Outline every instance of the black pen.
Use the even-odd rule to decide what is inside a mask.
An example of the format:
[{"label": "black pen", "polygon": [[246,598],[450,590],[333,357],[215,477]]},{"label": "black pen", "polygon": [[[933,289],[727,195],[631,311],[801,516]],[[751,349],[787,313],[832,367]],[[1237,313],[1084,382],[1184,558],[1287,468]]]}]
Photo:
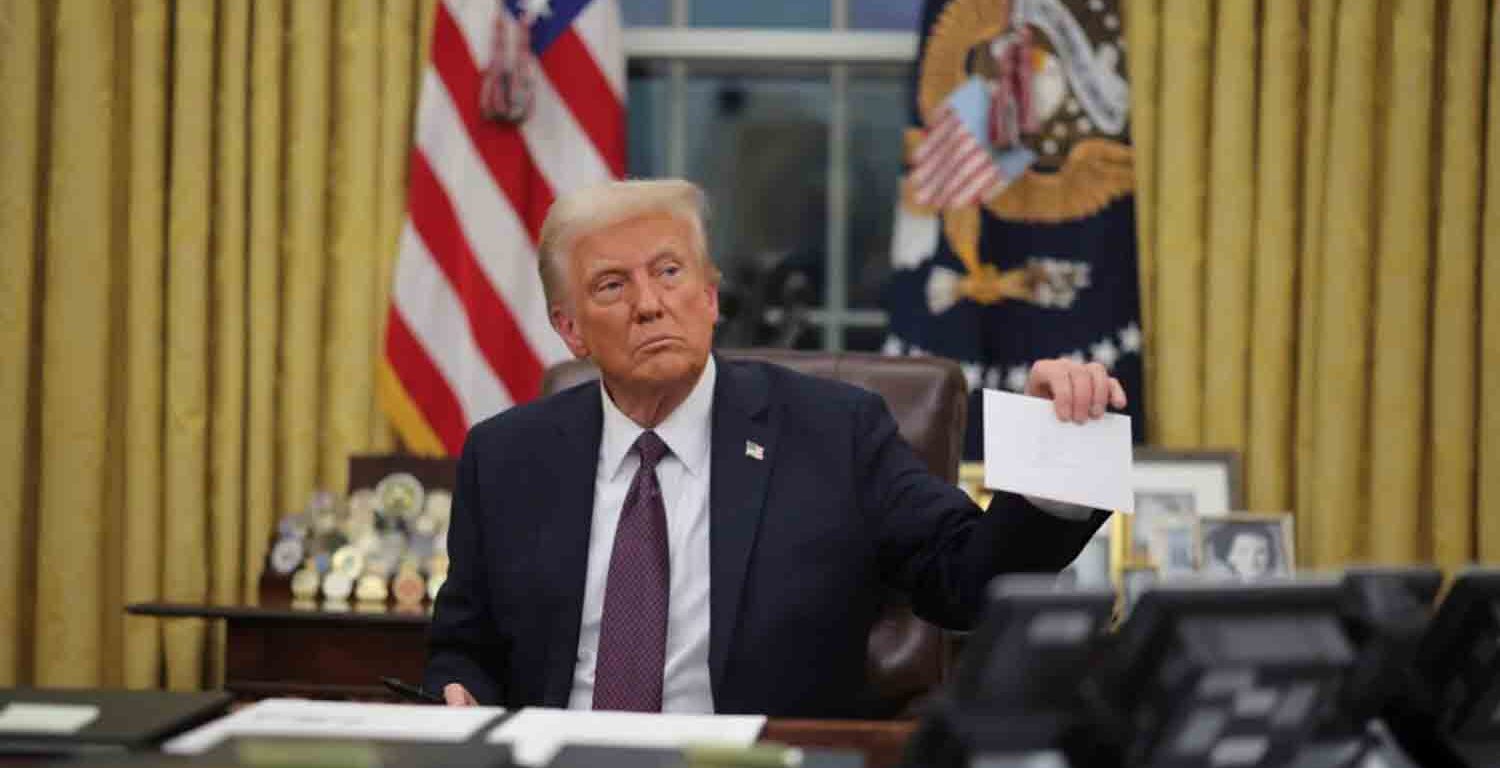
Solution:
[{"label": "black pen", "polygon": [[380,681],[390,690],[409,701],[433,704],[445,704],[446,700],[442,696],[429,692],[418,686],[413,686],[391,677],[381,677]]}]

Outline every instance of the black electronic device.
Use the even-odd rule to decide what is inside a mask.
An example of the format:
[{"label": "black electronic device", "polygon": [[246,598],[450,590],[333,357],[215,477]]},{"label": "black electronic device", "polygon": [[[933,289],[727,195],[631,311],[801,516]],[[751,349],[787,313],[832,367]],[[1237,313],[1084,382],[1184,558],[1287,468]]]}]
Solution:
[{"label": "black electronic device", "polygon": [[1432,608],[1443,583],[1441,570],[1427,566],[1381,567],[1361,566],[1347,569],[1341,581],[1343,589],[1341,614],[1356,655],[1349,679],[1338,706],[1324,723],[1324,734],[1362,733],[1370,721],[1380,717],[1394,699],[1410,695],[1416,682],[1414,662],[1418,647],[1432,617]]},{"label": "black electronic device", "polygon": [[0,732],[0,755],[69,755],[151,748],[168,737],[220,715],[228,709],[231,699],[227,693],[67,689],[0,689],[0,713],[12,707],[92,709],[95,714],[75,729],[64,731],[25,727],[7,728]]},{"label": "black electronic device", "polygon": [[[1079,685],[1095,654],[1101,635],[1108,627],[1116,596],[1111,590],[1063,588],[1052,577],[1004,576],[991,583],[984,618],[968,640],[949,687],[931,704],[927,717],[908,749],[908,763],[935,766],[975,765],[986,760],[993,764],[1051,752],[1061,760],[1063,752],[1087,748],[1088,740],[1079,737],[1083,721]],[[1089,764],[1075,755],[1070,758],[1074,764]]]},{"label": "black electronic device", "polygon": [[1474,768],[1500,766],[1500,568],[1474,568],[1459,573],[1423,635],[1415,655],[1416,690],[1389,719],[1402,743],[1423,766]]},{"label": "black electronic device", "polygon": [[1083,688],[1094,714],[1096,735],[1108,762],[1126,768],[1262,768],[1292,763],[1312,736],[1325,708],[1335,705],[1355,655],[1340,619],[1341,584],[1320,580],[1234,585],[1219,583],[1165,584],[1145,593],[1113,641],[1105,658],[1090,673]]}]

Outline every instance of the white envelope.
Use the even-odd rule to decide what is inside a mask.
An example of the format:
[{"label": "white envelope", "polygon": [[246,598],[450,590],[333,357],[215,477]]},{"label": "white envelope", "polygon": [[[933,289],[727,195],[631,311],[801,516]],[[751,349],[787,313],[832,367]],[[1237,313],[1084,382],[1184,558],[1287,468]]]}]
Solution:
[{"label": "white envelope", "polygon": [[1058,420],[1051,400],[986,389],[983,394],[984,420],[984,481],[987,488],[1108,510],[1133,512],[1131,419],[1127,416],[1111,413],[1082,425]]}]

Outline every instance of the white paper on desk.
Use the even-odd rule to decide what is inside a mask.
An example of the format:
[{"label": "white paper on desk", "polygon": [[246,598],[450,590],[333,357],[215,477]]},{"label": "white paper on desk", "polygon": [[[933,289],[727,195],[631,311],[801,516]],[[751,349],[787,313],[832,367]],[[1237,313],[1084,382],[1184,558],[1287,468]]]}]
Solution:
[{"label": "white paper on desk", "polygon": [[61,734],[74,734],[98,718],[100,711],[98,705],[12,702],[0,709],[0,733]]},{"label": "white paper on desk", "polygon": [[1082,425],[1058,420],[1050,400],[985,389],[983,394],[984,418],[984,480],[987,488],[1103,509],[1127,512],[1133,511],[1131,418],[1111,413]]},{"label": "white paper on desk", "polygon": [[686,745],[707,744],[730,746],[749,746],[757,739],[766,722],[765,716],[693,715],[525,708],[490,732],[487,742],[511,744],[513,761],[524,766],[539,766],[550,762],[562,746],[569,744],[657,748],[678,748]]},{"label": "white paper on desk", "polygon": [[493,707],[473,707],[461,708],[427,705],[311,701],[295,699],[267,699],[176,737],[163,744],[163,750],[169,754],[190,755],[208,751],[227,738],[239,736],[268,736],[457,743],[465,741],[505,710]]}]

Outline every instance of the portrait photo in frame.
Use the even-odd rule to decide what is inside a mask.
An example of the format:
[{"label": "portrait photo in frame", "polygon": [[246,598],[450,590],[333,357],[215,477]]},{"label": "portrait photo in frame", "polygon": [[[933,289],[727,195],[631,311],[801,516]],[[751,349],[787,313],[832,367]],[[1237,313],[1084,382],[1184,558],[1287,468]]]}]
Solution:
[{"label": "portrait photo in frame", "polygon": [[1208,577],[1252,581],[1265,578],[1290,577],[1295,570],[1294,528],[1291,514],[1265,514],[1233,513],[1228,515],[1204,518],[1200,522],[1199,555],[1203,573]]},{"label": "portrait photo in frame", "polygon": [[1163,580],[1192,574],[1202,567],[1197,528],[1199,518],[1220,516],[1242,507],[1239,458],[1236,452],[1212,450],[1184,451],[1138,448],[1134,452],[1132,472],[1135,498],[1135,512],[1130,521],[1130,546],[1125,558],[1134,563],[1150,563],[1158,569]]}]

